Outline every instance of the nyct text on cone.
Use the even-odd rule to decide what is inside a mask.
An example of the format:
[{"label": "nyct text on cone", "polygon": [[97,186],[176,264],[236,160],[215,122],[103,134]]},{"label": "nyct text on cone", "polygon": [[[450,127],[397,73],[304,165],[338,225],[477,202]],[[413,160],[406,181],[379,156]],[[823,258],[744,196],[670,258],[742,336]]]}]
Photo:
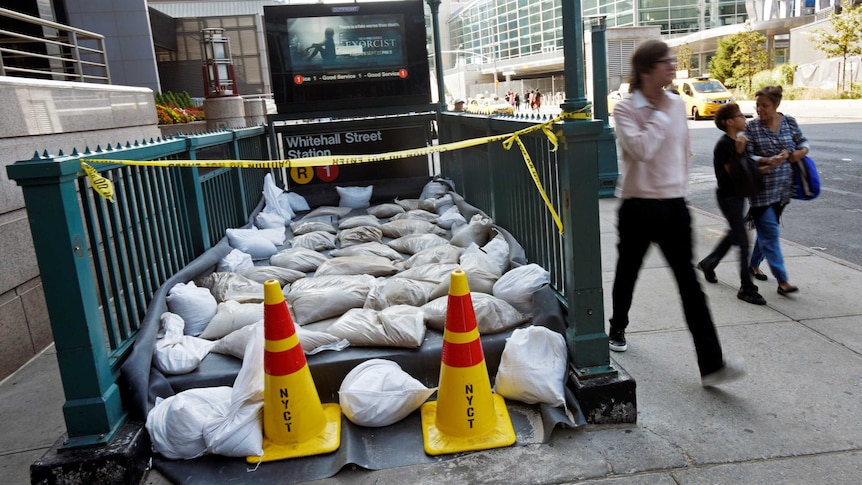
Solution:
[{"label": "nyct text on cone", "polygon": [[461,269],[452,272],[450,285],[442,351],[440,376],[436,402],[425,403],[421,409],[421,414],[424,448],[428,455],[438,455],[503,447],[515,444],[516,436],[503,397],[492,392],[466,276]]},{"label": "nyct text on cone", "polygon": [[339,404],[321,404],[318,394],[284,298],[281,287],[277,280],[269,280],[264,283],[264,328],[265,340],[264,365],[263,456],[247,456],[247,462],[254,463],[329,453],[340,447],[341,411]]}]

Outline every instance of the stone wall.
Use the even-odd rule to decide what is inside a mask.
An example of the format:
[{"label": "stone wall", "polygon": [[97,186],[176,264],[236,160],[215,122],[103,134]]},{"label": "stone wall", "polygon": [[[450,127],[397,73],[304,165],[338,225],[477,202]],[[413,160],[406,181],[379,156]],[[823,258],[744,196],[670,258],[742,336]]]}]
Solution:
[{"label": "stone wall", "polygon": [[0,76],[0,155],[0,229],[0,375],[0,379],[6,377],[53,341],[22,193],[16,183],[8,179],[5,167],[17,161],[32,158],[35,152],[55,154],[60,150],[69,153],[76,147],[80,152],[87,148],[161,137],[151,89],[6,77]]}]

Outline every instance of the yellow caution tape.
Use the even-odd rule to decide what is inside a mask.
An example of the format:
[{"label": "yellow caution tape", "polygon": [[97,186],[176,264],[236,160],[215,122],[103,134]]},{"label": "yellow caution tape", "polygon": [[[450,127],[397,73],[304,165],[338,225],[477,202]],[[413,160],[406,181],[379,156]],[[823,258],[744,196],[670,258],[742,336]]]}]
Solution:
[{"label": "yellow caution tape", "polygon": [[91,184],[100,195],[113,202],[113,186],[110,181],[98,175],[97,171],[86,163],[107,163],[134,166],[157,167],[221,167],[266,169],[312,167],[363,163],[394,160],[415,157],[467,148],[502,140],[504,148],[508,150],[516,141],[519,145],[526,165],[546,205],[550,211],[560,232],[564,231],[562,224],[544,190],[535,168],[525,147],[519,137],[535,131],[541,130],[549,140],[552,146],[552,153],[558,149],[558,139],[552,128],[555,123],[566,120],[581,119],[591,119],[590,104],[578,111],[564,113],[548,121],[511,133],[471,139],[434,146],[368,155],[334,155],[303,158],[265,161],[245,160],[142,160],[82,159],[80,164],[90,178]]},{"label": "yellow caution tape", "polygon": [[113,203],[114,187],[112,182],[108,179],[100,175],[96,169],[88,165],[82,161],[81,166],[86,173],[94,190],[106,199]]}]

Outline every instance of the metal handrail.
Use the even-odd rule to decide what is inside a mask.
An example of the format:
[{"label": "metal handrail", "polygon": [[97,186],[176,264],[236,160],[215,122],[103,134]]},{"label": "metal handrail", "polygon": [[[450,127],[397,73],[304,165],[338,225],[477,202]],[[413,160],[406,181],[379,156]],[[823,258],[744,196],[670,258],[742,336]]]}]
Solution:
[{"label": "metal handrail", "polygon": [[[62,80],[76,80],[82,82],[95,81],[110,84],[110,76],[104,44],[104,36],[96,33],[32,16],[0,7],[0,16],[25,22],[44,27],[56,29],[60,33],[67,34],[41,38],[0,28],[0,35],[10,37],[1,43],[7,45],[15,44],[16,48],[0,47],[0,75],[18,75],[22,77],[41,77],[48,76]],[[55,50],[59,50],[59,56],[24,49],[34,44],[46,47],[45,52],[51,52],[47,47],[52,46]],[[34,59],[45,59],[46,66],[18,65],[18,59]],[[83,46],[81,42],[96,42],[96,47]],[[82,54],[99,59],[97,61],[80,58]],[[60,66],[52,65],[52,61],[60,62]]]}]

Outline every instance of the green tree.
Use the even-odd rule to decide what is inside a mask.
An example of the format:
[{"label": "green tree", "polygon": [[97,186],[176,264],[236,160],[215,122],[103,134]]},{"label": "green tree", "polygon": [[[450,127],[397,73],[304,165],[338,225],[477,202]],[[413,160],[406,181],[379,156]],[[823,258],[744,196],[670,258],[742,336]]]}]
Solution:
[{"label": "green tree", "polygon": [[749,20],[745,22],[745,31],[734,34],[734,49],[731,58],[734,65],[733,70],[733,74],[735,78],[746,81],[745,87],[747,91],[751,90],[753,76],[757,73],[767,68],[769,61],[769,56],[766,45],[766,40],[765,36],[754,30]]},{"label": "green tree", "polygon": [[733,54],[735,46],[735,35],[728,35],[718,39],[717,44],[717,49],[714,55],[710,60],[708,65],[710,76],[719,80],[728,87],[736,87],[736,82],[733,78],[733,71],[734,67]]},{"label": "green tree", "polygon": [[677,59],[677,70],[683,70],[690,71],[692,68],[692,51],[690,46],[687,42],[678,47],[676,55]]},{"label": "green tree", "polygon": [[862,4],[852,5],[852,0],[844,0],[841,13],[837,15],[834,10],[830,15],[831,33],[823,29],[817,29],[811,32],[809,39],[814,43],[814,48],[825,53],[830,57],[842,57],[842,64],[841,77],[838,87],[838,91],[844,91],[845,87],[846,69],[847,58],[862,54],[862,47],[860,43],[862,39]]}]

